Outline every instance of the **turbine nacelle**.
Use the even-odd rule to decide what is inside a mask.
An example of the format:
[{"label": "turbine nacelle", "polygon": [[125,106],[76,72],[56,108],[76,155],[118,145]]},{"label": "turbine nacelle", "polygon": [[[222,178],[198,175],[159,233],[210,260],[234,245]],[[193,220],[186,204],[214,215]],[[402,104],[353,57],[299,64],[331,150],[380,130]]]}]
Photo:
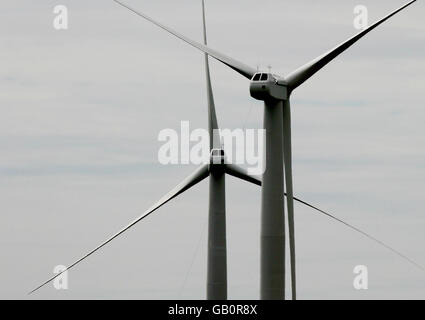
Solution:
[{"label": "turbine nacelle", "polygon": [[210,155],[210,161],[209,166],[210,170],[213,168],[217,168],[223,166],[225,163],[226,159],[224,150],[219,148],[214,148],[216,149],[212,149]]},{"label": "turbine nacelle", "polygon": [[288,99],[288,90],[286,82],[282,79],[270,73],[259,72],[254,75],[251,80],[250,87],[250,93],[252,98],[259,100],[263,100],[263,101],[272,99],[279,100],[284,100]]}]

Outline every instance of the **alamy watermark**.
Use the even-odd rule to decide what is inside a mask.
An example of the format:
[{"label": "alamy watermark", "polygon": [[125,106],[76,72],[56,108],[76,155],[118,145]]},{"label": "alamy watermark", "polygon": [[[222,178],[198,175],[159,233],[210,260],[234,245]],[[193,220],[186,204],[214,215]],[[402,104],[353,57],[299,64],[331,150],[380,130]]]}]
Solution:
[{"label": "alamy watermark", "polygon": [[[211,163],[213,158],[213,153],[217,148],[210,152],[210,137],[207,130],[200,128],[190,130],[189,121],[181,121],[180,132],[169,128],[161,130],[158,135],[158,141],[163,142],[158,151],[158,160],[162,165],[177,164],[193,164],[198,165]],[[220,141],[213,141],[213,146],[220,146],[219,150],[224,150],[224,163],[232,163],[246,166],[249,174],[256,175],[260,175],[264,173],[263,148],[265,136],[265,129],[236,129],[232,130],[228,129],[218,129],[213,132],[213,138]]]},{"label": "alamy watermark", "polygon": [[63,265],[58,265],[54,267],[53,272],[55,275],[59,275],[53,280],[53,285],[56,290],[67,290],[68,288],[68,274],[67,267]]},{"label": "alamy watermark", "polygon": [[365,30],[368,26],[368,8],[364,5],[358,5],[354,7],[354,13],[355,17],[353,23],[354,27],[358,30]]},{"label": "alamy watermark", "polygon": [[57,30],[67,30],[68,28],[68,10],[66,6],[64,5],[58,5],[53,8],[53,13],[55,16],[53,22],[53,27]]},{"label": "alamy watermark", "polygon": [[363,265],[358,265],[354,267],[353,272],[356,275],[353,281],[353,287],[357,290],[367,290],[368,288],[368,270],[367,266]]}]

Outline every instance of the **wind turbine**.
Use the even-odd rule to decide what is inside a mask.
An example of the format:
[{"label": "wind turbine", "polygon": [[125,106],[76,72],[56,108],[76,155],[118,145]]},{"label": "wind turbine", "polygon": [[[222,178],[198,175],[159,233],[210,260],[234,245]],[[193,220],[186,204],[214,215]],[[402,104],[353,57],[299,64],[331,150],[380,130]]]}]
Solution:
[{"label": "wind turbine", "polygon": [[[147,217],[166,203],[192,187],[209,176],[209,200],[208,223],[207,278],[207,299],[212,300],[223,300],[227,299],[227,262],[226,239],[226,220],[225,197],[225,173],[229,174],[244,180],[258,184],[261,184],[260,180],[255,177],[251,177],[246,173],[244,169],[232,164],[226,164],[224,151],[221,141],[216,114],[209,67],[208,54],[205,53],[205,66],[207,90],[208,112],[208,128],[210,140],[210,163],[200,167],[160,200],[143,214],[100,245],[81,258],[70,265],[66,270],[69,270],[139,222]],[[203,21],[203,29],[204,45],[207,45],[207,39],[204,1],[202,1]],[[53,280],[62,273],[59,273],[42,284],[30,292],[34,292]],[[302,203],[316,209],[315,207],[304,202]]]},{"label": "wind turbine", "polygon": [[297,69],[286,77],[276,75],[268,73],[258,73],[255,68],[250,67],[207,46],[192,40],[153,19],[141,12],[117,0],[114,1],[187,43],[223,63],[250,80],[250,94],[255,99],[264,101],[264,127],[266,131],[265,156],[265,171],[262,178],[261,225],[261,259],[260,294],[262,299],[285,299],[285,247],[284,204],[281,196],[284,192],[284,169],[287,195],[291,271],[292,297],[296,297],[295,239],[294,230],[294,217],[291,142],[291,125],[290,96],[293,91],[339,55],[368,33],[390,18],[417,0],[412,0],[344,42]]},{"label": "wind turbine", "polygon": [[[94,249],[67,267],[69,270],[135,225],[146,218],[162,206],[206,178],[210,176],[209,201],[208,261],[207,280],[207,299],[227,299],[226,227],[225,220],[225,173],[262,187],[261,285],[261,299],[284,299],[284,256],[285,248],[283,195],[287,195],[291,265],[292,298],[296,299],[295,266],[294,209],[293,202],[297,201],[337,221],[362,234],[390,250],[422,269],[420,265],[384,243],[357,228],[314,206],[293,196],[291,157],[291,137],[289,96],[292,91],[364,35],[383,22],[415,1],[410,2],[347,41],[297,70],[285,78],[267,73],[259,73],[253,69],[208,47],[207,42],[204,1],[202,1],[203,17],[204,45],[191,40],[117,0],[113,0],[117,3],[204,52],[207,86],[208,108],[208,124],[210,136],[210,148],[211,154],[210,163],[201,166],[140,216]],[[264,125],[266,132],[266,170],[262,179],[248,174],[246,170],[233,164],[227,164],[219,133],[209,69],[208,54],[251,80],[250,88],[251,96],[265,102]],[[33,289],[30,294],[44,286],[62,274],[65,270]],[[287,194],[283,191],[283,161],[285,164]]]}]

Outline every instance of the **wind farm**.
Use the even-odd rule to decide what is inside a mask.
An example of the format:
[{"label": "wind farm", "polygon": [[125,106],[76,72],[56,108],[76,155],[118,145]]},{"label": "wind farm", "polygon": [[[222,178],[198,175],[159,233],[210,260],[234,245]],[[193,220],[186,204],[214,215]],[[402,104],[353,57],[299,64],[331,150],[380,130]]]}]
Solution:
[{"label": "wind farm", "polygon": [[[368,33],[415,2],[411,1],[387,15],[356,35],[285,76],[279,76],[270,72],[260,71],[225,55],[208,46],[204,1],[202,1],[203,15],[203,43],[197,42],[188,38],[121,1],[113,0],[118,4],[199,50],[203,53],[207,93],[207,115],[211,158],[209,163],[201,166],[155,204],[141,215],[98,246],[68,266],[68,271],[160,208],[204,179],[209,178],[208,241],[206,297],[211,300],[227,300],[227,287],[231,280],[227,275],[226,222],[226,207],[225,178],[227,174],[251,183],[261,186],[261,216],[260,259],[260,298],[266,300],[281,300],[286,298],[285,267],[286,246],[289,246],[291,299],[297,299],[295,229],[294,200],[300,203],[348,227],[385,247],[403,259],[421,269],[420,265],[405,255],[365,232],[308,202],[294,195],[292,164],[291,107],[289,100],[293,91]],[[261,177],[251,175],[241,167],[227,162],[219,132],[219,122],[216,115],[209,61],[210,57],[219,61],[249,80],[249,96],[263,102],[264,114],[263,124],[266,133],[265,146],[265,171]],[[58,277],[60,273],[33,289],[32,294]]]}]

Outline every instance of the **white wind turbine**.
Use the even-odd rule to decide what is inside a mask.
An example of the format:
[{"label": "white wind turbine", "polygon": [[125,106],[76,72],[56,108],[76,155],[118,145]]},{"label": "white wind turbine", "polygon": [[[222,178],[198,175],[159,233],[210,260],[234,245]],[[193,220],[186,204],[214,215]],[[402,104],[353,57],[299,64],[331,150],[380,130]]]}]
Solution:
[{"label": "white wind turbine", "polygon": [[[246,181],[262,186],[261,263],[261,299],[284,299],[284,270],[285,244],[283,195],[287,195],[291,272],[292,299],[296,298],[294,215],[293,200],[297,201],[337,221],[375,241],[421,269],[421,266],[406,256],[365,232],[306,202],[294,197],[292,183],[291,128],[289,100],[291,92],[337,56],[374,28],[415,1],[411,1],[348,40],[298,69],[285,78],[268,73],[259,73],[254,69],[243,64],[212,49],[207,46],[204,0],[202,0],[203,18],[204,44],[194,41],[159,23],[142,13],[117,0],[113,0],[117,3],[158,26],[191,45],[204,52],[207,84],[208,108],[208,122],[211,156],[209,164],[202,165],[140,216],[101,244],[67,267],[69,270],[135,225],[150,215],[159,208],[206,178],[210,178],[209,196],[207,294],[207,299],[227,299],[227,269],[225,205],[225,173]],[[266,132],[266,169],[262,179],[248,174],[246,170],[233,164],[226,163],[223,148],[219,134],[209,69],[208,56],[209,55],[251,80],[250,91],[252,98],[265,101],[264,125]],[[29,293],[31,294],[61,275],[64,271],[47,280]],[[283,162],[285,164],[286,194],[283,185]]]}]

